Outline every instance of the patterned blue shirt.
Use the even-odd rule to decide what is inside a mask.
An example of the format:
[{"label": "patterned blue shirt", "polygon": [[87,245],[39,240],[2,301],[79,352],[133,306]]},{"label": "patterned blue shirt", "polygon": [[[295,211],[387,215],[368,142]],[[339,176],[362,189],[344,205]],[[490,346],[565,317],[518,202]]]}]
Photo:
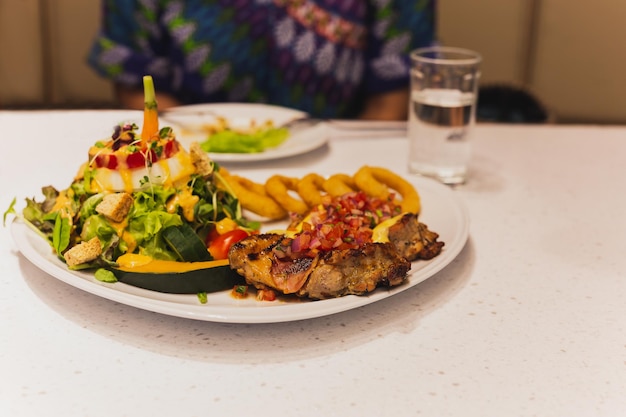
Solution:
[{"label": "patterned blue shirt", "polygon": [[364,100],[370,95],[405,88],[408,84],[409,50],[433,43],[435,31],[435,0],[145,0],[103,0],[102,26],[90,52],[88,62],[99,74],[123,85],[141,88],[143,75],[152,75],[157,91],[170,93],[185,104],[213,102],[255,102],[275,104],[305,111],[316,117],[355,117],[360,111]]}]

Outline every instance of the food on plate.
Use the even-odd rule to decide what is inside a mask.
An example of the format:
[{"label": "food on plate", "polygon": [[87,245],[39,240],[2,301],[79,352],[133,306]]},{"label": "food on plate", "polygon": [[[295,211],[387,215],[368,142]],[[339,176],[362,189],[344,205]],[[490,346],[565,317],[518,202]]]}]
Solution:
[{"label": "food on plate", "polygon": [[[419,193],[409,182],[385,168],[365,166],[352,175],[338,173],[327,178],[317,173],[309,173],[301,178],[278,174],[273,175],[262,184],[231,173],[211,160],[199,143],[191,143],[188,151],[181,145],[170,127],[160,128],[152,78],[145,77],[145,105],[143,129],[132,123],[121,123],[114,127],[110,137],[96,142],[88,151],[88,157],[69,186],[61,191],[49,186],[43,187],[43,201],[28,199],[20,217],[50,243],[53,251],[71,270],[92,269],[96,280],[109,283],[118,281],[138,287],[162,292],[203,294],[231,289],[234,297],[245,297],[249,285],[255,288],[258,299],[273,300],[280,293],[315,300],[368,293],[381,286],[392,287],[405,283],[412,261],[430,259],[438,255],[444,246],[438,235],[417,219],[421,209]],[[268,219],[289,222],[285,230],[260,233],[260,224],[244,216],[244,209]]]},{"label": "food on plate", "polygon": [[413,185],[398,175],[387,169],[379,167],[362,166],[354,176],[355,183],[358,188],[365,191],[368,195],[384,199],[389,195],[390,189],[398,192],[402,198],[401,204],[404,211],[418,213],[420,210],[420,199],[418,194]]},{"label": "food on plate", "polygon": [[271,148],[275,148],[285,142],[289,135],[288,129],[280,127],[275,127],[272,121],[267,121],[259,125],[252,121],[249,126],[239,128],[231,125],[225,118],[218,118],[218,124],[207,126],[208,134],[208,138],[200,144],[201,148],[206,152],[219,153],[259,153]]},{"label": "food on plate", "polygon": [[405,212],[420,213],[420,197],[414,186],[400,176],[385,168],[377,167],[363,166],[352,176],[347,174],[339,173],[326,178],[316,173],[310,173],[301,178],[291,177],[277,174],[272,176],[263,184],[258,183],[240,176],[231,175],[222,168],[220,172],[239,200],[243,208],[270,220],[277,220],[287,218],[289,213],[300,215],[304,214],[321,202],[324,196],[339,197],[347,193],[358,191],[363,191],[370,196],[385,199],[392,195],[394,199],[399,197],[399,204]]},{"label": "food on plate", "polygon": [[353,178],[349,175],[340,173],[332,175],[323,183],[323,189],[329,194],[334,197],[338,197],[344,194],[358,190]]},{"label": "food on plate", "polygon": [[282,175],[273,175],[266,181],[265,186],[267,193],[279,204],[289,212],[292,212],[298,214],[303,214],[307,212],[309,208],[307,204],[300,198],[293,197],[290,193],[290,191],[297,192],[297,186],[299,181],[297,178],[289,177]]},{"label": "food on plate", "polygon": [[[223,177],[228,185],[233,191],[241,203],[242,207],[260,216],[269,220],[279,220],[287,217],[288,212],[278,202],[268,195],[265,185],[257,183],[249,179],[236,175],[231,175],[226,173]],[[227,172],[221,169],[219,173]]]},{"label": "food on plate", "polygon": [[119,257],[112,269],[117,281],[145,289],[167,293],[183,294],[206,293],[228,290],[242,283],[242,278],[230,268],[227,259],[198,262],[185,262],[161,260],[155,260],[154,258],[137,254],[126,254]]},{"label": "food on plate", "polygon": [[88,240],[80,242],[80,243],[68,249],[63,255],[68,267],[72,268],[96,260],[102,253],[101,242],[97,236]]},{"label": "food on plate", "polygon": [[[249,235],[249,233],[242,229],[237,228],[221,233],[217,232],[214,228],[207,238],[208,251],[214,259],[226,260],[228,256],[228,252],[231,246]],[[216,236],[212,236],[214,232]]]},{"label": "food on plate", "polygon": [[429,260],[439,255],[445,243],[438,241],[439,236],[436,232],[430,231],[425,224],[418,221],[418,216],[413,213],[408,213],[393,221],[389,222],[374,229],[373,241],[388,241],[392,243],[401,256],[411,261],[419,259],[424,260]]},{"label": "food on plate", "polygon": [[282,258],[278,255],[285,245],[291,245],[292,240],[277,234],[260,234],[251,239],[247,238],[234,245],[229,258],[231,267],[235,268],[239,274],[243,275],[248,283],[262,290],[272,289],[284,294],[292,294],[313,299],[323,299],[339,297],[351,294],[360,295],[371,292],[381,285],[394,286],[403,282],[410,267],[410,262],[398,255],[390,243],[366,243],[355,249],[338,249],[319,252],[311,256],[301,256]]},{"label": "food on plate", "polygon": [[131,194],[124,192],[108,194],[103,196],[102,201],[96,206],[95,210],[111,220],[118,223],[123,221],[129,213],[133,203],[133,198]]},{"label": "food on plate", "polygon": [[88,150],[89,159],[81,168],[78,175],[79,179],[88,174],[89,187],[93,187],[94,191],[122,191],[131,192],[136,189],[140,189],[146,184],[171,185],[188,177],[196,171],[188,153],[184,151],[175,137],[170,127],[158,128],[158,116],[155,101],[146,102],[144,114],[144,127],[138,136],[138,126],[132,123],[123,123],[115,126],[112,136],[105,140],[98,141]]},{"label": "food on plate", "polygon": [[[89,269],[110,271],[121,280],[129,282],[145,274],[139,281],[149,284],[154,283],[153,289],[159,291],[166,287],[173,292],[180,292],[185,288],[196,291],[212,291],[216,288],[224,289],[224,282],[237,283],[227,265],[227,251],[234,242],[258,231],[261,224],[244,219],[239,201],[219,173],[219,168],[197,144],[191,144],[189,153],[181,146],[170,127],[159,128],[157,109],[152,79],[147,76],[144,80],[146,102],[142,131],[133,123],[122,123],[114,127],[111,137],[97,142],[89,149],[88,158],[68,188],[61,190],[48,186],[43,188],[44,201],[27,200],[21,218],[48,241],[59,258],[72,270]],[[182,284],[178,287],[159,283],[167,278],[177,277]],[[122,264],[129,256],[133,261]],[[209,263],[222,259],[219,265]],[[158,274],[166,276],[154,280]],[[183,284],[192,280],[194,285]],[[106,282],[115,281],[108,276]]]},{"label": "food on plate", "polygon": [[419,259],[430,259],[441,252],[445,243],[437,241],[438,235],[419,222],[417,214],[403,212],[402,207],[391,198],[382,199],[368,196],[363,190],[336,197],[327,196],[298,222],[293,222],[286,231],[250,236],[233,245],[229,252],[230,266],[243,276],[248,284],[258,289],[313,299],[327,299],[351,294],[358,295],[366,294],[381,286],[396,286],[404,282],[411,267],[411,261]]},{"label": "food on plate", "polygon": [[314,173],[310,173],[306,175],[297,183],[296,190],[305,203],[310,207],[316,206],[322,202],[322,192],[324,191],[323,187],[325,180],[321,175]]}]

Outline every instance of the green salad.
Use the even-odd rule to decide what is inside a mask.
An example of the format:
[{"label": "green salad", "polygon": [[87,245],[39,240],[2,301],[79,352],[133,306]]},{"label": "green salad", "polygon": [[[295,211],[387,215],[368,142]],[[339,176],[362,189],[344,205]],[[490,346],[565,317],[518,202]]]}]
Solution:
[{"label": "green salad", "polygon": [[[82,180],[73,182],[68,189],[60,191],[51,186],[42,187],[43,199],[38,201],[27,197],[24,209],[19,214],[15,209],[15,200],[4,216],[5,222],[8,214],[15,214],[46,239],[59,256],[74,246],[98,237],[103,253],[95,259],[69,268],[74,269],[94,268],[114,263],[118,257],[126,253],[139,253],[154,259],[176,261],[206,261],[212,259],[205,246],[203,256],[186,255],[183,249],[187,242],[181,246],[168,237],[176,230],[187,239],[197,239],[204,245],[205,238],[218,222],[229,219],[243,229],[258,230],[258,224],[243,219],[239,202],[231,193],[221,188],[211,179],[194,174],[188,183],[178,187],[153,185],[145,189],[131,192],[132,206],[122,222],[117,222],[96,210],[108,192],[93,192]],[[184,216],[182,208],[171,203],[180,193],[188,193],[196,202],[193,207],[193,217]]]},{"label": "green salad", "polygon": [[10,214],[17,216],[46,240],[60,259],[71,269],[105,268],[119,262],[122,255],[136,255],[152,260],[182,262],[203,262],[221,259],[209,250],[213,240],[226,233],[237,231],[253,232],[260,228],[260,224],[245,219],[238,199],[220,173],[220,167],[203,152],[197,142],[191,145],[189,151],[185,150],[168,127],[159,128],[154,89],[151,78],[147,76],[143,78],[146,85],[146,104],[142,131],[136,124],[122,123],[115,126],[110,137],[96,142],[89,150],[87,162],[81,166],[75,178],[67,188],[59,190],[52,186],[43,186],[41,199],[27,198],[25,207],[18,213],[15,198],[4,216],[4,223]]},{"label": "green salad", "polygon": [[254,128],[244,131],[239,130],[228,127],[214,133],[210,134],[208,138],[200,144],[202,149],[206,152],[219,153],[259,153],[271,148],[275,148],[285,142],[289,135],[289,130],[286,128],[279,128],[267,126]]}]

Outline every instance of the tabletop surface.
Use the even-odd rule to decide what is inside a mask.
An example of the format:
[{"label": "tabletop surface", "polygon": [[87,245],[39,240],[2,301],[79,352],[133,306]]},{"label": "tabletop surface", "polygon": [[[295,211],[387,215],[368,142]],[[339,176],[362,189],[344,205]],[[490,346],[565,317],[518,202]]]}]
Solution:
[{"label": "tabletop surface", "polygon": [[[429,279],[398,295],[349,311],[307,320],[264,324],[234,324],[193,320],[151,312],[104,299],[61,282],[35,267],[18,250],[7,226],[0,230],[0,399],[0,416],[201,416],[205,415],[386,416],[622,416],[626,414],[626,198],[623,178],[626,174],[626,127],[477,125],[468,184],[453,189],[470,213],[469,241],[452,263]],[[44,184],[66,188],[93,141],[109,135],[113,125],[130,116],[126,111],[4,112],[0,112],[3,150],[0,154],[0,206],[4,212],[14,198],[38,197]],[[250,176],[272,173],[354,172],[364,164],[386,167],[406,176],[406,140],[400,131],[390,131],[388,135],[330,130],[329,144],[310,153],[286,159],[228,166],[231,170]]]}]

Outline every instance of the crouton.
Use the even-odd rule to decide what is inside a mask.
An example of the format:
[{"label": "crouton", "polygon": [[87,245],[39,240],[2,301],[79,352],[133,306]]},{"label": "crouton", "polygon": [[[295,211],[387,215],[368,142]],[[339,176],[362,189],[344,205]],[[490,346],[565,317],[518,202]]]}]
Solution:
[{"label": "crouton", "polygon": [[96,212],[102,214],[111,220],[118,223],[124,220],[133,204],[133,197],[127,193],[117,193],[113,194],[107,194],[103,199],[96,207]]},{"label": "crouton", "polygon": [[196,169],[196,172],[200,175],[205,177],[211,175],[213,172],[213,168],[209,157],[202,149],[198,142],[193,142],[190,146],[190,154],[191,160]]},{"label": "crouton", "polygon": [[73,267],[82,264],[92,261],[98,258],[102,254],[101,244],[97,236],[87,241],[84,241],[65,252],[64,257],[66,262],[69,267]]}]

